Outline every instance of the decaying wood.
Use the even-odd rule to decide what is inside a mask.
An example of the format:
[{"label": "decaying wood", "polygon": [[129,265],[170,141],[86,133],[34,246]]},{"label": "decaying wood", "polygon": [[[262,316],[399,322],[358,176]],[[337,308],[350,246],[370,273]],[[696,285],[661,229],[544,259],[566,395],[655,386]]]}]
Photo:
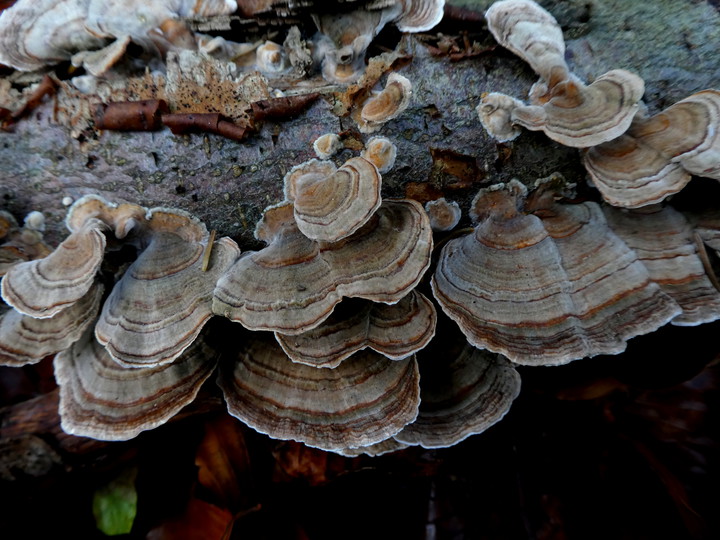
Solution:
[{"label": "decaying wood", "polygon": [[[381,134],[398,144],[398,158],[395,168],[383,177],[383,196],[409,196],[423,201],[445,195],[461,204],[465,217],[473,196],[481,186],[517,177],[529,183],[558,171],[570,182],[584,183],[585,174],[575,150],[559,146],[538,133],[525,133],[512,144],[512,152],[490,139],[481,127],[474,110],[484,92],[501,91],[524,98],[536,78],[528,66],[499,47],[470,58],[461,48],[458,63],[436,55],[413,38],[405,38],[395,58],[375,70],[372,60],[367,78],[343,91],[303,104],[304,112],[293,108],[289,97],[256,107],[255,118],[279,109],[282,121],[265,124],[252,134],[217,114],[200,122],[199,115],[183,114],[184,126],[206,125],[202,136],[176,135],[165,129],[154,133],[74,132],[74,127],[55,120],[52,103],[44,99],[50,84],[44,82],[23,110],[26,116],[14,125],[14,133],[0,133],[0,202],[18,217],[39,209],[47,216],[49,241],[56,244],[67,234],[63,225],[66,209],[63,201],[94,193],[112,200],[184,209],[197,216],[220,235],[233,236],[245,247],[257,245],[252,233],[263,208],[283,199],[282,178],[291,167],[313,156],[312,142],[323,133],[348,131],[362,143],[352,121],[343,115],[367,96],[391,67],[410,79],[415,89],[412,105],[401,117],[386,124]],[[578,75],[590,80],[608,70],[620,67],[638,72],[646,80],[648,106],[653,112],[702,88],[720,86],[720,72],[715,59],[720,37],[707,33],[720,23],[720,14],[703,5],[687,3],[687,26],[697,30],[690,44],[684,30],[671,27],[669,16],[658,13],[653,27],[646,19],[633,28],[635,39],[620,40],[610,30],[608,7],[596,3],[593,14],[595,25],[560,18],[564,27],[575,27],[576,37],[568,37],[568,57]],[[107,444],[66,435],[59,429],[56,392],[26,402],[0,410],[0,441],[36,434],[54,441],[61,450],[75,455],[90,452]],[[179,416],[220,408],[216,398],[201,399]],[[484,32],[480,16],[456,15],[456,23],[471,22],[473,32]],[[339,160],[354,155],[359,144],[347,145]],[[234,141],[213,135],[235,132]],[[19,115],[6,109],[5,120]]]}]

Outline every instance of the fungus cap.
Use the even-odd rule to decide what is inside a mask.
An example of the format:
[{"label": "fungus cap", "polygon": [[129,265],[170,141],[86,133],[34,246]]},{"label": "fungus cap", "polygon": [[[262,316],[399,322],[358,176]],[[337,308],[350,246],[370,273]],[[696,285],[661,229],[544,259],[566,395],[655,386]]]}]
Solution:
[{"label": "fungus cap", "polygon": [[156,232],[146,247],[118,281],[105,302],[95,329],[96,337],[116,362],[127,368],[159,366],[173,362],[197,337],[212,313],[212,294],[218,277],[239,257],[240,250],[230,238],[220,238],[212,247],[208,271],[203,271],[203,257],[207,243],[191,242],[171,232]]},{"label": "fungus cap", "polygon": [[76,302],[87,293],[92,285],[103,258],[106,241],[102,231],[104,224],[96,219],[89,219],[83,227],[72,233],[49,255],[41,259],[18,263],[9,268],[0,285],[3,299],[21,313],[36,318],[44,318],[51,317]]},{"label": "fungus cap", "polygon": [[639,259],[647,269],[652,280],[682,308],[682,312],[671,321],[673,325],[692,326],[714,321],[720,318],[720,294],[707,274],[699,254],[693,227],[683,214],[669,206],[653,205],[633,210],[627,210],[604,206],[603,210],[609,226],[637,255]]},{"label": "fungus cap", "polygon": [[510,141],[518,137],[522,131],[512,123],[512,113],[516,108],[526,106],[523,102],[510,96],[501,93],[493,92],[483,96],[479,105],[477,106],[476,111],[485,130],[495,139],[500,142],[505,142]]},{"label": "fungus cap", "polygon": [[395,163],[397,155],[397,148],[391,140],[385,137],[372,137],[367,142],[361,156],[374,164],[380,173],[384,174],[392,169]]},{"label": "fungus cap", "polygon": [[660,113],[650,118],[637,120],[630,128],[629,134],[655,149],[669,160],[680,165],[691,174],[720,180],[720,91],[711,89],[698,92],[670,106]]},{"label": "fungus cap", "polygon": [[62,428],[66,433],[103,440],[126,440],[137,436],[140,432],[158,427],[166,422],[194,399],[203,383],[214,370],[216,354],[206,346],[201,339],[196,340],[174,363],[158,367],[127,369],[116,363],[102,346],[97,343],[90,329],[84,336],[69,349],[56,355],[54,362],[55,377],[60,388],[60,402],[59,406]]},{"label": "fungus cap", "polygon": [[23,314],[11,308],[0,316],[0,365],[17,366],[37,363],[45,357],[67,349],[82,336],[88,326],[96,320],[104,288],[97,281],[85,295],[68,307],[51,317],[38,319]]},{"label": "fungus cap", "polygon": [[399,116],[409,105],[412,95],[412,84],[407,78],[395,72],[391,72],[387,79],[385,87],[382,91],[365,102],[357,118],[359,128],[362,133],[369,133],[376,131],[385,123]]},{"label": "fungus cap", "polygon": [[564,59],[565,45],[561,27],[552,15],[532,0],[504,0],[493,3],[485,14],[489,30],[499,43],[527,62],[537,74],[550,84],[566,79],[569,75],[569,70]]},{"label": "fungus cap", "polygon": [[416,360],[412,357],[399,361],[392,361],[374,352],[363,351],[346,360],[335,369],[320,369],[291,362],[276,343],[254,340],[241,348],[237,362],[225,364],[220,370],[219,383],[225,396],[229,413],[254,429],[277,439],[291,439],[326,450],[337,451],[345,448],[371,445],[389,438],[416,418],[419,402],[419,376]]},{"label": "fungus cap", "polygon": [[457,202],[453,201],[448,201],[443,197],[432,201],[428,201],[425,205],[425,209],[429,217],[431,226],[433,231],[440,232],[450,231],[456,227],[461,217],[461,211]]},{"label": "fungus cap", "polygon": [[[574,147],[591,147],[617,138],[627,130],[639,108],[639,103],[644,92],[644,81],[638,76],[626,70],[617,69],[607,72],[587,86],[574,76],[545,89],[535,91],[542,96],[534,100],[540,104],[513,108],[510,122],[534,131],[541,130],[550,138],[564,145]],[[536,88],[544,88],[541,83]]]},{"label": "fungus cap", "polygon": [[411,445],[419,445],[425,448],[444,448],[458,443],[470,436],[483,432],[502,419],[509,410],[512,403],[519,394],[521,385],[520,376],[511,363],[502,356],[479,350],[468,344],[457,354],[448,362],[436,362],[429,358],[427,362],[420,362],[421,382],[421,400],[418,417],[393,437],[396,441]]},{"label": "fungus cap", "polygon": [[298,228],[306,236],[314,240],[334,242],[351,235],[367,222],[381,205],[381,177],[376,166],[363,157],[355,157],[348,160],[337,171],[332,163],[313,160],[293,168],[285,177],[285,193],[287,198],[293,202],[294,213]]},{"label": "fungus cap", "polygon": [[319,159],[324,160],[328,159],[344,148],[344,145],[338,135],[334,133],[327,133],[317,138],[313,143],[313,147],[316,154]]},{"label": "fungus cap", "polygon": [[418,203],[408,200],[386,201],[367,223],[352,235],[338,242],[313,241],[304,236],[295,225],[290,203],[268,209],[257,229],[258,237],[270,243],[262,251],[245,253],[219,280],[214,293],[213,312],[240,323],[252,330],[268,330],[294,335],[314,328],[327,318],[343,297],[356,297],[384,303],[396,303],[416,286],[429,265],[432,248],[432,234],[426,214]]},{"label": "fungus cap", "polygon": [[325,321],[313,329],[301,334],[290,336],[276,333],[276,339],[292,361],[315,367],[334,368],[358,351],[368,347],[390,359],[399,360],[407,357],[424,348],[434,335],[437,316],[432,303],[420,293],[413,290],[396,304],[389,305],[358,299],[347,299],[340,303]]},{"label": "fungus cap", "polygon": [[670,195],[678,192],[690,181],[691,175],[678,163],[673,163],[641,139],[625,134],[614,140],[587,149],[583,154],[583,163],[593,182],[605,200],[616,207],[635,208],[658,203]]},{"label": "fungus cap", "polygon": [[402,7],[399,17],[394,21],[399,30],[403,32],[425,32],[433,28],[441,21],[444,14],[444,10],[445,0],[398,0]]},{"label": "fungus cap", "polygon": [[522,213],[522,193],[509,186],[505,189],[481,190],[474,204],[486,207],[486,215],[478,214],[483,219],[471,234],[449,242],[442,250],[432,282],[433,292],[446,314],[456,321],[472,345],[504,354],[514,362],[533,365],[553,365],[600,354],[616,354],[624,350],[626,339],[655,330],[679,314],[680,307],[652,281],[645,268],[632,251],[608,228],[600,208],[593,202],[571,205],[553,204],[536,216]]}]

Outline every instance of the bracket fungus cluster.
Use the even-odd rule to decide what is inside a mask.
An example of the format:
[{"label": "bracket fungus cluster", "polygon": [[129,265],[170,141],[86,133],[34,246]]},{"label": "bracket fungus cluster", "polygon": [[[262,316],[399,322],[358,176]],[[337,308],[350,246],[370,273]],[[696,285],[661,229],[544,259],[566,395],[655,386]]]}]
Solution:
[{"label": "bracket fungus cluster", "polygon": [[627,132],[616,139],[588,149],[583,156],[584,163],[595,185],[608,203],[617,206],[635,208],[659,202],[682,189],[694,175],[720,180],[720,91],[709,89],[694,94],[672,105],[663,111],[649,118],[636,117]]},{"label": "bracket fungus cluster", "polygon": [[[401,32],[423,32],[438,24],[444,13],[444,0],[391,0],[383,2],[358,2],[350,7],[307,2],[266,1],[262,2],[238,2],[234,0],[169,0],[120,2],[113,0],[20,0],[0,14],[0,63],[18,70],[31,71],[68,60],[93,76],[112,76],[111,72],[127,54],[131,44],[137,44],[150,57],[163,57],[171,50],[198,50],[234,61],[239,65],[247,64],[271,77],[278,77],[292,70],[304,75],[315,64],[327,80],[334,83],[352,83],[364,73],[366,49],[386,24],[394,23]],[[309,10],[318,31],[317,36],[307,42],[292,32],[282,45],[267,40],[256,44],[231,42],[195,31],[189,21],[196,19],[204,21],[221,20],[220,27],[229,25],[227,16],[237,13],[239,18],[256,18],[262,21],[272,12],[281,19],[299,8]],[[238,60],[245,55],[252,55],[253,61]]]},{"label": "bracket fungus cluster", "polygon": [[[309,160],[290,171],[284,178],[287,201],[267,208],[256,229],[256,237],[268,244],[263,250],[242,253],[230,238],[215,240],[202,223],[182,211],[112,203],[89,195],[72,204],[65,221],[71,234],[45,258],[14,264],[1,282],[3,298],[9,305],[0,318],[0,363],[21,366],[52,354],[60,393],[61,424],[67,433],[107,440],[124,440],[164,423],[192,400],[222,358],[218,379],[230,413],[260,432],[342,453],[376,453],[410,445],[447,446],[485,429],[502,418],[519,391],[519,376],[505,359],[458,351],[456,362],[426,368],[416,357],[434,338],[438,315],[431,300],[416,289],[430,265],[434,238],[428,217],[420,204],[410,199],[381,200],[379,167],[390,169],[396,151],[389,139],[375,138],[365,148],[366,157],[350,157],[338,168],[330,161]],[[214,350],[200,332],[212,314],[224,316],[257,333],[246,333],[231,349]],[[434,373],[425,388],[420,382],[420,373],[427,368]]]},{"label": "bracket fungus cluster", "polygon": [[[5,312],[2,319],[2,364],[18,365],[37,362],[46,356],[57,353],[54,362],[61,390],[61,407],[63,427],[68,433],[110,439],[123,439],[156,425],[158,416],[173,416],[188,400],[167,399],[168,389],[182,386],[181,395],[194,395],[208,375],[194,378],[190,387],[185,362],[195,365],[199,362],[182,355],[195,341],[211,315],[212,295],[218,277],[240,253],[235,243],[225,238],[213,244],[207,271],[203,270],[203,257],[211,237],[202,223],[182,211],[159,208],[148,209],[132,204],[112,204],[98,197],[86,196],[75,203],[69,210],[66,222],[70,235],[51,253],[42,259],[14,264],[2,279],[2,297],[12,309]],[[138,257],[115,268],[107,260],[116,258],[123,248],[137,251]],[[204,355],[203,367],[214,357]],[[165,407],[158,411],[158,395]],[[161,381],[164,386],[154,387],[152,381]],[[197,356],[199,350],[196,346],[190,356]],[[139,378],[144,381],[141,389],[137,388]],[[67,365],[81,365],[72,371]]]},{"label": "bracket fungus cluster", "polygon": [[[720,92],[706,89],[651,117],[640,113],[644,83],[638,76],[617,68],[586,84],[569,70],[561,27],[549,13],[530,0],[502,0],[487,10],[488,27],[499,43],[525,60],[541,79],[529,91],[529,104],[503,94],[486,94],[477,110],[485,130],[501,142],[515,139],[523,128],[542,131],[558,143],[578,148],[594,184],[615,208],[589,201],[568,200],[571,187],[554,177],[538,182],[531,192],[517,180],[481,188],[468,211],[475,228],[444,235],[462,220],[461,205],[434,194],[425,207],[413,199],[383,198],[383,175],[396,173],[397,146],[387,137],[370,137],[363,147],[356,130],[317,137],[312,147],[318,157],[292,167],[282,178],[284,200],[266,208],[254,232],[265,248],[243,252],[228,236],[217,240],[202,222],[181,210],[109,202],[97,196],[85,196],[70,207],[65,223],[71,234],[51,251],[31,218],[22,230],[11,217],[0,213],[0,270],[3,305],[0,315],[0,364],[20,367],[53,355],[64,431],[105,440],[125,440],[165,422],[190,402],[214,372],[230,413],[261,433],[349,455],[381,453],[413,445],[434,448],[452,445],[499,422],[519,393],[521,379],[514,365],[559,365],[585,357],[621,353],[629,339],[668,324],[699,325],[720,318],[720,294],[703,246],[720,249],[720,225],[710,218],[687,215],[660,200],[679,190],[693,174],[720,179]],[[354,3],[307,12],[321,34],[305,41],[295,26],[282,45],[265,39],[249,46],[253,60],[230,65],[190,51],[168,53],[163,92],[147,102],[135,101],[132,110],[146,109],[141,123],[159,127],[165,103],[190,103],[209,79],[225,89],[211,102],[223,111],[204,116],[181,110],[179,134],[204,121],[217,134],[223,113],[238,118],[252,110],[256,121],[273,117],[265,99],[293,86],[285,80],[308,74],[313,61],[331,83],[361,81],[334,95],[333,114],[352,117],[362,134],[378,131],[408,108],[412,93],[410,80],[394,71],[401,52],[385,53],[365,66],[365,51],[384,24],[393,23],[402,31],[426,31],[441,20],[444,1],[390,0]],[[164,54],[171,48],[225,50],[221,41],[211,47],[184,19],[192,15],[292,13],[304,2],[154,2],[125,23],[116,17],[123,5],[109,0],[65,0],[51,4],[20,0],[0,17],[0,62],[23,70],[70,58],[94,74],[103,74],[134,42]],[[230,343],[212,344],[203,329],[213,315],[244,327]],[[450,344],[434,335],[443,322],[465,337]],[[248,75],[248,87],[234,75],[247,64],[265,73]],[[433,253],[435,232],[445,243]],[[63,27],[49,26],[56,11]],[[372,91],[389,70],[383,90]],[[114,112],[104,103],[96,111]]]},{"label": "bracket fungus cluster", "polygon": [[324,15],[314,15],[314,19],[321,36],[316,46],[315,54],[319,57],[323,76],[329,81],[337,83],[348,83],[356,81],[364,72],[365,53],[371,42],[386,24],[393,22],[400,31],[409,33],[426,31],[437,25],[443,17],[445,0],[391,0],[387,2],[370,3],[365,7],[345,13],[336,13]]},{"label": "bracket fungus cluster", "polygon": [[484,96],[477,110],[483,124],[490,134],[502,141],[511,140],[519,135],[518,125],[534,131],[541,130],[550,138],[568,146],[585,147],[596,145],[615,138],[627,130],[638,109],[644,90],[644,82],[639,76],[624,70],[613,70],[597,78],[593,83],[586,85],[571,73],[564,59],[565,45],[561,29],[554,17],[531,0],[504,0],[491,5],[486,14],[489,29],[498,42],[525,60],[541,78],[530,90],[530,105],[526,105],[519,100],[503,94],[491,93]]},{"label": "bracket fungus cluster", "polygon": [[20,0],[0,14],[0,63],[24,71],[32,71],[47,65],[70,59],[78,66],[83,66],[91,73],[98,75],[103,74],[122,57],[131,41],[151,52],[162,52],[172,48],[197,48],[196,36],[182,19],[193,16],[209,16],[229,14],[238,9],[235,0],[168,1],[148,2],[119,2],[111,0],[69,0],[53,1]]},{"label": "bracket fungus cluster", "polygon": [[564,145],[582,149],[583,162],[594,184],[608,203],[615,206],[636,208],[660,202],[683,188],[694,174],[720,180],[720,91],[709,89],[693,94],[651,117],[646,116],[641,100],[645,83],[639,76],[621,69],[609,71],[586,86],[571,73],[564,58],[565,46],[561,29],[554,17],[531,0],[503,0],[493,4],[486,13],[488,28],[500,44],[528,62],[541,79],[529,90],[530,106],[506,94],[492,93],[484,95],[477,110],[482,124],[490,135],[501,142],[513,140],[521,133],[519,127],[542,131],[550,138]]},{"label": "bracket fungus cluster", "polygon": [[653,281],[633,251],[609,229],[599,206],[592,202],[569,205],[551,202],[532,209],[535,213],[525,213],[527,189],[517,181],[481,190],[473,203],[480,221],[472,233],[447,243],[442,252],[432,282],[434,293],[446,313],[457,322],[472,345],[504,354],[514,362],[533,365],[561,364],[584,357],[622,352],[628,338],[655,330],[677,315],[681,310]]}]

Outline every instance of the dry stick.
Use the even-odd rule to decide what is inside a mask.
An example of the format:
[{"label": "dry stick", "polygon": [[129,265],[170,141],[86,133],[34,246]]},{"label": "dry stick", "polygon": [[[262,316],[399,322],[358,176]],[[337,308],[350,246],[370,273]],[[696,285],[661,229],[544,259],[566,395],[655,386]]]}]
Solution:
[{"label": "dry stick", "polygon": [[179,113],[175,114],[162,114],[162,122],[165,126],[169,127],[173,134],[181,134],[199,132],[206,132],[218,134],[234,140],[241,141],[247,137],[250,131],[247,127],[243,127],[233,123],[232,121],[218,113]]},{"label": "dry stick", "polygon": [[212,249],[216,234],[216,229],[211,230],[208,242],[203,254],[201,269],[202,272],[206,272],[208,270],[209,266]]},{"label": "dry stick", "polygon": [[167,103],[163,100],[154,100],[132,101],[103,103],[98,104],[93,111],[94,124],[98,129],[122,131],[153,131],[162,128],[161,114],[169,112]]},{"label": "dry stick", "polygon": [[254,120],[261,121],[268,119],[280,119],[292,117],[301,113],[316,100],[317,100],[320,94],[316,93],[276,98],[257,101],[252,103],[251,107]]}]

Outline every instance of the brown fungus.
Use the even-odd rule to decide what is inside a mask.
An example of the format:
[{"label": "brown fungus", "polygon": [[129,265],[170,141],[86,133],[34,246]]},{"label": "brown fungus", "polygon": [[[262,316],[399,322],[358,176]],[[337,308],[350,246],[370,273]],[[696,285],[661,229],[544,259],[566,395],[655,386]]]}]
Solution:
[{"label": "brown fungus", "polygon": [[62,429],[69,434],[104,440],[126,440],[137,436],[140,432],[158,427],[166,422],[194,399],[203,383],[214,370],[216,353],[207,347],[201,338],[197,340],[174,362],[165,366],[128,369],[117,364],[103,347],[96,342],[91,331],[87,331],[83,337],[69,349],[56,355],[54,362],[55,377],[60,388],[60,412]]},{"label": "brown fungus", "polygon": [[240,252],[235,243],[226,237],[219,240],[212,247],[210,267],[206,273],[202,269],[202,261],[205,245],[200,241],[191,242],[172,232],[154,232],[149,244],[116,284],[105,302],[95,330],[98,341],[105,346],[115,361],[126,367],[154,367],[173,362],[196,338],[212,314],[211,307],[212,293],[218,278],[236,259]]},{"label": "brown fungus", "polygon": [[365,147],[362,153],[362,157],[373,163],[381,174],[384,174],[392,169],[395,163],[397,155],[397,148],[394,143],[385,137],[372,137],[366,142]]},{"label": "brown fungus", "polygon": [[37,363],[45,357],[65,350],[80,338],[88,326],[94,322],[99,310],[104,287],[96,282],[84,296],[67,308],[48,318],[37,319],[23,314],[13,309],[9,309],[0,316],[0,365],[18,366]]},{"label": "brown fungus", "polygon": [[652,281],[646,269],[631,250],[608,228],[600,208],[595,203],[569,204],[552,204],[537,216],[522,212],[526,189],[515,180],[507,184],[481,190],[475,201],[476,213],[482,220],[470,235],[450,241],[443,249],[432,281],[433,290],[445,313],[455,320],[473,345],[504,354],[514,362],[535,365],[563,364],[582,357],[623,352],[627,339],[655,330],[679,314],[680,307]]},{"label": "brown fungus", "polygon": [[313,240],[336,241],[351,235],[367,222],[381,205],[381,177],[376,166],[365,158],[355,157],[348,160],[337,170],[331,162],[320,162],[313,160],[295,167],[286,174],[284,181],[286,198],[292,202],[297,226],[304,235]]},{"label": "brown fungus", "polygon": [[486,14],[488,27],[499,43],[526,60],[541,78],[530,90],[530,105],[519,104],[512,98],[490,94],[483,99],[477,111],[491,135],[499,134],[500,140],[510,140],[518,135],[513,127],[518,125],[534,131],[540,130],[553,140],[570,147],[589,147],[614,139],[627,130],[639,108],[639,103],[644,91],[644,82],[639,76],[624,70],[611,70],[587,86],[570,72],[564,58],[565,47],[561,30],[553,16],[531,0],[503,0],[492,5]]},{"label": "brown fungus", "polygon": [[693,227],[681,213],[668,206],[654,205],[635,210],[626,210],[609,207],[603,208],[609,226],[637,254],[638,258],[646,267],[652,280],[679,304],[683,311],[672,320],[672,324],[686,326],[702,324],[720,319],[720,294],[706,273],[695,240]]},{"label": "brown fungus", "polygon": [[433,231],[440,232],[450,231],[456,227],[460,220],[461,216],[461,211],[457,202],[452,201],[448,201],[443,197],[435,200],[429,201],[425,204],[425,209],[429,217],[431,226]]},{"label": "brown fungus", "polygon": [[361,109],[357,110],[353,116],[356,121],[361,132],[366,133],[371,133],[378,130],[385,123],[399,116],[409,105],[412,95],[412,84],[407,78],[392,71],[388,77],[384,89],[366,101]]},{"label": "brown fungus", "polygon": [[322,160],[326,160],[333,156],[344,148],[344,146],[338,134],[332,133],[327,133],[317,138],[313,143],[313,148],[318,158]]},{"label": "brown fungus", "polygon": [[163,53],[172,48],[197,48],[196,36],[180,18],[195,15],[209,16],[233,13],[238,7],[234,0],[173,1],[163,0],[148,3],[141,0],[20,0],[0,14],[0,63],[25,71],[31,71],[72,58],[77,66],[84,66],[91,74],[100,75],[122,56],[130,40],[153,53]]},{"label": "brown fungus", "polygon": [[18,0],[14,5],[0,13],[0,63],[24,71],[31,71],[39,69],[47,65],[70,59],[72,53],[80,49],[98,49],[104,46],[104,38],[94,35],[85,27],[89,0]]},{"label": "brown fungus", "polygon": [[420,362],[421,380],[421,400],[418,418],[393,437],[404,444],[421,446],[425,448],[441,448],[454,445],[472,435],[483,432],[502,419],[509,410],[512,403],[519,394],[521,385],[520,376],[511,363],[504,357],[466,345],[460,353],[447,362],[438,362],[430,358],[426,363]]},{"label": "brown fungus", "polygon": [[435,334],[436,312],[431,302],[421,294],[412,290],[408,295],[395,304],[389,305],[358,299],[348,299],[341,302],[324,322],[310,331],[292,336],[275,333],[277,340],[292,361],[316,367],[334,368],[358,351],[368,347],[391,359],[397,360],[405,358],[425,347]]},{"label": "brown fungus", "polygon": [[690,181],[691,177],[679,163],[671,163],[656,150],[640,140],[625,134],[612,141],[588,149],[583,156],[583,162],[595,187],[599,190],[605,200],[612,205],[629,208],[636,208],[660,202],[668,196],[679,191]]},{"label": "brown fungus", "polygon": [[441,21],[444,14],[445,0],[398,0],[401,6],[401,10],[399,15],[395,22],[396,25],[401,32],[426,32],[436,26]]},{"label": "brown fungus", "polygon": [[227,238],[219,239],[212,248],[209,271],[203,271],[203,257],[209,238],[205,225],[183,211],[157,208],[147,211],[142,221],[137,224],[134,240],[141,250],[138,257],[127,269],[113,288],[105,303],[95,329],[96,337],[116,361],[127,367],[152,367],[172,362],[197,336],[211,315],[211,297],[217,279],[239,255],[239,249],[233,241]]},{"label": "brown fungus", "polygon": [[105,226],[100,220],[90,219],[79,229],[75,231],[50,254],[42,259],[19,263],[11,267],[0,283],[3,299],[20,313],[36,318],[51,317],[76,302],[85,295],[95,281],[95,277],[103,259],[106,240],[102,231]]},{"label": "brown fungus", "polygon": [[314,328],[327,318],[343,297],[354,297],[387,303],[396,303],[417,285],[429,265],[432,246],[432,233],[425,212],[417,202],[406,200],[386,201],[366,224],[350,236],[337,242],[312,241],[302,234],[295,223],[291,204],[284,204],[267,210],[257,229],[257,236],[270,244],[261,251],[245,253],[219,280],[214,294],[213,311],[240,323],[252,330],[269,330],[294,335]]},{"label": "brown fungus", "polygon": [[492,4],[485,15],[488,24],[488,28],[499,44],[508,49],[528,63],[534,71],[550,84],[566,79],[569,75],[569,70],[564,58],[565,52],[565,45],[561,27],[551,14],[534,2],[527,0],[503,0]]},{"label": "brown fungus", "polygon": [[500,93],[495,92],[486,94],[482,98],[481,103],[476,107],[476,111],[485,130],[495,139],[499,142],[506,142],[515,139],[520,135],[521,131],[517,126],[513,124],[512,114],[515,109],[525,105],[522,101],[507,95]]},{"label": "brown fungus", "polygon": [[583,156],[584,165],[605,200],[616,206],[634,208],[656,203],[681,190],[690,180],[692,174],[720,180],[720,92],[716,90],[703,90],[676,103],[651,118],[636,118],[627,133],[616,139],[588,149]]},{"label": "brown fungus", "polygon": [[278,439],[291,439],[326,450],[338,451],[348,447],[366,446],[388,439],[416,418],[419,404],[419,376],[416,360],[412,357],[399,361],[392,361],[374,352],[360,352],[333,369],[320,369],[291,362],[277,344],[255,339],[241,348],[237,362],[223,365],[220,371],[219,384],[223,391],[230,413],[257,431]]},{"label": "brown fungus", "polygon": [[550,138],[564,145],[574,147],[587,147],[594,146],[618,137],[628,129],[639,107],[639,103],[644,91],[644,82],[639,76],[625,70],[616,69],[603,74],[589,85],[585,85],[573,76],[547,89],[543,104],[517,107],[511,112],[511,122],[534,131],[541,130]]}]

